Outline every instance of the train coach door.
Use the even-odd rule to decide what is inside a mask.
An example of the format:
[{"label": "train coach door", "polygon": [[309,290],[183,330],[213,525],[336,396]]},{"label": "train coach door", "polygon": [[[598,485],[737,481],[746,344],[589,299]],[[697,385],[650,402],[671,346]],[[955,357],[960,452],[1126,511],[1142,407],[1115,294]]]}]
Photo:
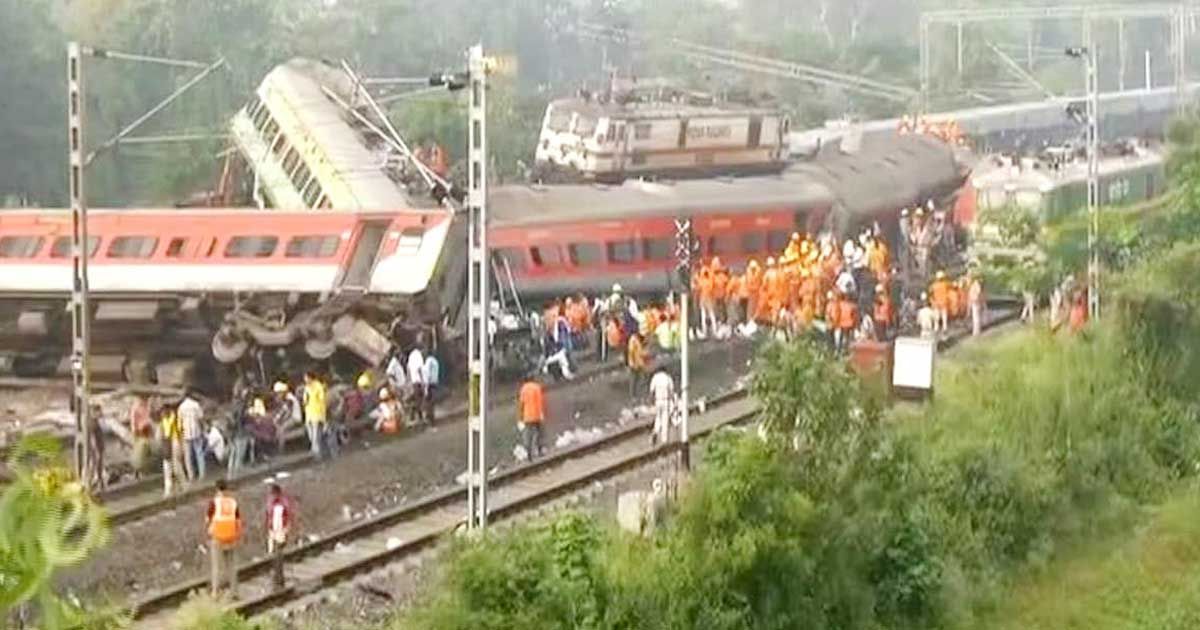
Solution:
[{"label": "train coach door", "polygon": [[760,147],[762,128],[763,123],[763,119],[761,115],[755,115],[750,118],[748,133],[747,147],[752,149]]},{"label": "train coach door", "polygon": [[365,291],[370,283],[370,277],[382,243],[390,223],[389,221],[370,221],[364,223],[357,239],[352,246],[353,250],[348,259],[348,263],[341,284],[342,289],[355,289]]}]

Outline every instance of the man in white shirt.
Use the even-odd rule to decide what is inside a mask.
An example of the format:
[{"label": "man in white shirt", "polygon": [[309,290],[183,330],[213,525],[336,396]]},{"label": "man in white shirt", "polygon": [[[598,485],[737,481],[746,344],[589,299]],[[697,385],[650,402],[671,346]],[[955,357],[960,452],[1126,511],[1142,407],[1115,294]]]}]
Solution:
[{"label": "man in white shirt", "polygon": [[203,409],[192,393],[188,392],[179,405],[177,411],[180,422],[185,450],[185,469],[189,481],[195,481],[203,478],[205,474],[206,435],[203,426]]},{"label": "man in white shirt", "polygon": [[921,296],[922,305],[917,314],[917,321],[920,331],[921,338],[933,338],[935,335],[935,330],[938,320],[937,312],[933,309],[929,301],[926,293],[922,293]]},{"label": "man in white shirt", "polygon": [[396,392],[402,392],[407,385],[407,378],[406,367],[398,351],[393,353],[386,366],[385,372],[391,391]]},{"label": "man in white shirt", "polygon": [[670,437],[670,429],[675,403],[675,387],[674,380],[665,368],[660,368],[652,377],[649,388],[655,403],[655,420],[651,438],[651,444],[666,443]]},{"label": "man in white shirt", "polygon": [[423,394],[422,403],[422,412],[425,422],[432,424],[434,420],[434,401],[436,390],[440,380],[440,364],[434,353],[430,352],[425,358],[422,369]]},{"label": "man in white shirt", "polygon": [[409,352],[407,363],[408,377],[410,386],[409,395],[409,400],[413,403],[413,407],[416,411],[414,420],[420,419],[423,399],[425,388],[424,372],[425,358],[420,346],[416,346]]}]

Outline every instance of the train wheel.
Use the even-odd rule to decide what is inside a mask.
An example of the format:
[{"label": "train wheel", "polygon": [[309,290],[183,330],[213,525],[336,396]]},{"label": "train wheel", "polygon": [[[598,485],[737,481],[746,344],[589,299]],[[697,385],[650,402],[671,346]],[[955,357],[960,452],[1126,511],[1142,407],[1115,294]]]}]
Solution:
[{"label": "train wheel", "polygon": [[213,357],[222,364],[230,364],[235,363],[243,357],[248,349],[250,344],[247,340],[218,332],[213,338],[211,346]]}]

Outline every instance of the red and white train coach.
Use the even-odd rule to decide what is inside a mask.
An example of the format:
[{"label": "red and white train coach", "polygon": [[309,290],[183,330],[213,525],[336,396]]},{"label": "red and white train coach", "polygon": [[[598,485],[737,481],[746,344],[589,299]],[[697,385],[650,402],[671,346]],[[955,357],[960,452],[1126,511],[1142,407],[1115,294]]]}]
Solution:
[{"label": "red and white train coach", "polygon": [[[284,347],[300,342],[313,358],[326,358],[340,345],[372,361],[387,349],[374,320],[401,312],[436,322],[441,313],[439,275],[453,262],[455,219],[444,211],[357,212],[267,211],[239,209],[110,210],[89,212],[89,284],[92,295],[96,352],[132,360],[129,348],[153,346],[145,341],[175,339],[143,359],[150,365],[166,358],[194,356],[198,344],[226,363],[238,360],[249,347]],[[66,304],[71,288],[71,214],[61,210],[22,210],[0,213],[0,346],[19,355],[42,351],[59,356],[66,341]]]}]

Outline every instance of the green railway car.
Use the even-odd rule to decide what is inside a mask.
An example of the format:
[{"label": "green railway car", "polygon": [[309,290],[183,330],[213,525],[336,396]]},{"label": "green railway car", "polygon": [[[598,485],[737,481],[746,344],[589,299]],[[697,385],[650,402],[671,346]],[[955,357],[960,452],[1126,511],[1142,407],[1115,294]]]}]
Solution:
[{"label": "green railway car", "polygon": [[[1043,222],[1052,222],[1085,209],[1087,205],[1087,163],[1083,160],[1057,164],[1037,159],[1025,158],[1016,163],[988,159],[986,166],[977,169],[971,180],[977,195],[977,208],[983,210],[1013,205],[1035,211]],[[1148,200],[1162,193],[1166,186],[1164,156],[1159,152],[1141,148],[1126,155],[1103,157],[1100,162],[1100,206],[1124,206]]]}]

